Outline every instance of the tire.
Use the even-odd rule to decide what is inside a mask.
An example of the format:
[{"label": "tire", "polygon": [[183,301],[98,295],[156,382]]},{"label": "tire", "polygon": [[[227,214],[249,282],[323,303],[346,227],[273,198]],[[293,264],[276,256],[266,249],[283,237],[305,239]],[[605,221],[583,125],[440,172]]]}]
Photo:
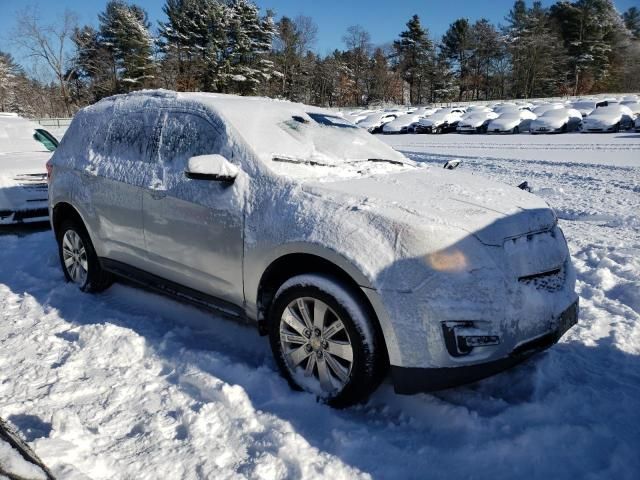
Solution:
[{"label": "tire", "polygon": [[514,128],[512,133],[515,134],[519,134],[520,132],[519,126],[518,126],[514,127]]},{"label": "tire", "polygon": [[561,133],[567,133],[568,129],[568,124],[565,124],[562,126]]},{"label": "tire", "polygon": [[[302,390],[316,395],[322,401],[336,408],[342,408],[364,401],[377,387],[381,380],[384,362],[381,338],[364,308],[353,291],[337,279],[319,274],[306,274],[291,278],[279,288],[269,312],[269,334],[272,351],[281,373],[294,390]],[[320,311],[323,320],[317,320]]]},{"label": "tire", "polygon": [[68,219],[63,221],[56,233],[58,244],[58,251],[62,269],[67,282],[74,283],[84,292],[94,293],[102,291],[109,287],[114,282],[111,274],[102,269],[94,248],[84,225],[73,219]]}]

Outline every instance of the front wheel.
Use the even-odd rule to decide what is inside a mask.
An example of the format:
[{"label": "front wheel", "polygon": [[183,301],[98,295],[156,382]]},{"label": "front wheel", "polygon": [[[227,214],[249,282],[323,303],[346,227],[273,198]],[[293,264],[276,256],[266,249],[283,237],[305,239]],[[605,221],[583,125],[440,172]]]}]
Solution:
[{"label": "front wheel", "polygon": [[294,277],[286,282],[278,291],[269,313],[271,347],[280,371],[294,389],[308,391],[334,407],[346,407],[366,399],[379,383],[382,366],[381,346],[370,318],[353,291],[336,279],[318,274],[308,274]]},{"label": "front wheel", "polygon": [[519,126],[515,126],[517,127],[514,127],[513,132],[513,134],[519,134],[520,132]]},{"label": "front wheel", "polygon": [[89,236],[83,225],[74,220],[65,220],[56,233],[58,242],[59,256],[66,281],[76,284],[83,292],[99,292],[109,287],[112,283],[112,278],[110,274],[102,269]]}]

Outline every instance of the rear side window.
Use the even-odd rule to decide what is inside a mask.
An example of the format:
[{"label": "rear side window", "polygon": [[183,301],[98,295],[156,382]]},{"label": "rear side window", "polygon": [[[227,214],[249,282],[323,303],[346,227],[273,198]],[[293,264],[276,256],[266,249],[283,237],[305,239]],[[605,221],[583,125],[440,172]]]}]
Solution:
[{"label": "rear side window", "polygon": [[144,111],[120,112],[98,119],[96,130],[91,142],[88,170],[98,176],[125,183],[138,186],[144,186],[147,178],[151,175],[150,166],[154,160],[157,151],[158,123],[158,109],[149,109]]},{"label": "rear side window", "polygon": [[94,150],[98,151],[102,150],[102,154],[114,161],[151,162],[156,145],[155,132],[157,116],[146,111],[142,112],[116,113],[111,120],[106,141],[102,147],[96,145]]}]

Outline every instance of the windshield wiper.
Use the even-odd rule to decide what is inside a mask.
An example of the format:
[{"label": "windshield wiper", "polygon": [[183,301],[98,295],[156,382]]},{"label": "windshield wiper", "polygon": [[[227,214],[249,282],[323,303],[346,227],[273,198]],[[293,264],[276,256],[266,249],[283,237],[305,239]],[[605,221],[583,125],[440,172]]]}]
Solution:
[{"label": "windshield wiper", "polygon": [[388,163],[396,165],[400,165],[402,166],[407,165],[406,163],[398,160],[385,159],[377,158],[371,158],[366,160],[369,162],[384,163]]},{"label": "windshield wiper", "polygon": [[275,157],[275,155],[272,159],[273,161],[285,163],[300,164],[306,165],[317,166],[335,167],[337,165],[328,164],[311,160],[305,160],[292,158],[280,157]]}]

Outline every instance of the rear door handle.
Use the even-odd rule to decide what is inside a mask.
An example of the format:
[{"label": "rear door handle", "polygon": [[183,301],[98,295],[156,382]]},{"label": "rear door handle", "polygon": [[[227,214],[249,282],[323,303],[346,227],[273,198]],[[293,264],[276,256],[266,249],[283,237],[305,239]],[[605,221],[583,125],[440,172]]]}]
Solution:
[{"label": "rear door handle", "polygon": [[92,182],[96,181],[98,178],[96,174],[90,173],[86,171],[82,171],[81,174],[84,180]]}]

